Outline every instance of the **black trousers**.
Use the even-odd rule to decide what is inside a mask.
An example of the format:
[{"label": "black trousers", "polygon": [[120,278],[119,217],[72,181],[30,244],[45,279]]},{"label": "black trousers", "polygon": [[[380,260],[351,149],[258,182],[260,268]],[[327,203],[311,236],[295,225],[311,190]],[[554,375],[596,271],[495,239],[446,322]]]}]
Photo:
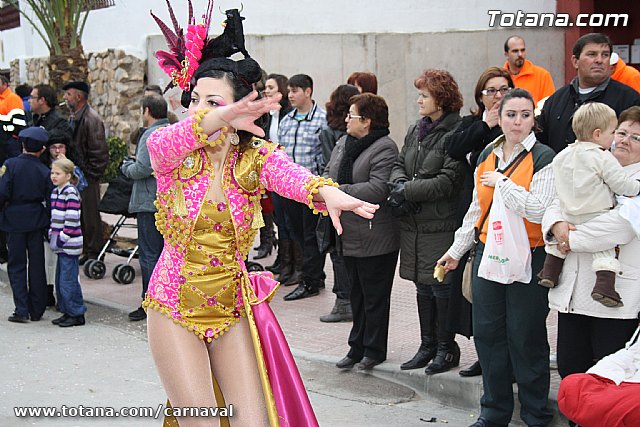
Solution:
[{"label": "black trousers", "polygon": [[303,250],[303,280],[307,285],[318,288],[326,276],[324,272],[325,255],[319,252],[315,231],[318,220],[318,215],[314,214],[306,204],[299,203],[290,199],[282,198],[284,208],[290,220],[295,239],[300,243]]},{"label": "black trousers", "polygon": [[349,299],[352,287],[349,273],[345,264],[344,257],[331,251],[330,255],[332,263],[334,275],[334,282],[332,292],[340,299]]},{"label": "black trousers", "polygon": [[47,283],[45,270],[43,229],[29,232],[7,232],[8,254],[8,260],[7,269],[12,290],[16,314],[23,317],[30,317],[34,319],[39,319],[45,311],[48,299],[47,292]]},{"label": "black trousers", "polygon": [[83,252],[91,258],[97,258],[104,244],[102,233],[102,223],[99,210],[100,192],[100,185],[98,181],[87,179],[89,185],[81,192],[81,225],[84,243],[83,248]]},{"label": "black trousers", "polygon": [[557,353],[558,371],[562,378],[575,373],[584,373],[595,364],[598,360],[623,348],[634,332],[638,325],[638,319],[619,319],[599,318],[583,315],[563,313],[558,313]]},{"label": "black trousers", "polygon": [[[475,261],[472,287],[473,299],[473,324],[474,340],[482,371],[484,393],[481,399],[481,416],[494,423],[506,425],[511,421],[514,406],[511,374],[515,375],[518,386],[518,395],[521,405],[521,418],[528,425],[548,425],[553,416],[547,406],[550,386],[549,349],[547,338],[546,319],[549,311],[548,304],[548,289],[538,285],[534,272],[529,283],[514,283],[506,285],[480,278],[477,274],[484,248],[484,244],[479,244]],[[545,256],[544,248],[540,247],[532,252],[532,272],[541,271]]]},{"label": "black trousers", "polygon": [[399,251],[377,256],[359,258],[345,256],[344,261],[351,280],[352,287],[350,299],[353,315],[353,323],[348,341],[350,348],[348,355],[351,359],[358,360],[365,356],[380,361],[386,360],[390,310],[390,298]]}]

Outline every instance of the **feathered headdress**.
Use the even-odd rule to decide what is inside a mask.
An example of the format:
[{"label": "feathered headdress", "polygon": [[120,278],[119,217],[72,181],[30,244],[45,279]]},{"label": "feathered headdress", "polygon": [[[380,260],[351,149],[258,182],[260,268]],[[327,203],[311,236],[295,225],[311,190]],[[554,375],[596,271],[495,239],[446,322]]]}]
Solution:
[{"label": "feathered headdress", "polygon": [[214,39],[208,39],[208,32],[210,25],[213,8],[213,0],[209,0],[206,13],[202,15],[202,22],[196,24],[193,14],[192,0],[188,0],[189,15],[186,35],[178,23],[169,0],[166,0],[173,26],[175,31],[171,30],[164,22],[151,12],[152,16],[159,26],[166,39],[170,52],[158,51],[155,54],[161,68],[172,78],[165,91],[177,85],[184,91],[189,91],[193,85],[192,78],[199,65],[207,59],[216,58],[226,58],[238,52],[242,53],[245,58],[249,57],[244,45],[244,37],[242,23],[243,19],[237,9],[226,10],[225,28],[224,33]]}]

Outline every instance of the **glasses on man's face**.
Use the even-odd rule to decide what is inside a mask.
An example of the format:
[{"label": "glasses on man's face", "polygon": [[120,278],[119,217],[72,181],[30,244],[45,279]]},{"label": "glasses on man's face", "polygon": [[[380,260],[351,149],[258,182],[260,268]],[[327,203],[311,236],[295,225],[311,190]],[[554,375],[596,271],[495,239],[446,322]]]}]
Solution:
[{"label": "glasses on man's face", "polygon": [[355,119],[364,119],[365,117],[361,115],[357,115],[349,113],[347,113],[347,118],[348,120]]},{"label": "glasses on man's face", "polygon": [[35,100],[39,99],[40,97],[38,96],[30,95],[29,98]]},{"label": "glasses on man's face", "polygon": [[629,141],[634,142],[632,143],[640,144],[640,135],[636,134],[630,134],[623,130],[616,130],[614,134],[616,139],[619,141],[623,141],[629,137]]},{"label": "glasses on man's face", "polygon": [[482,94],[486,96],[495,96],[499,91],[502,96],[507,94],[511,89],[510,87],[502,87],[498,89],[492,88],[485,89],[481,91]]}]

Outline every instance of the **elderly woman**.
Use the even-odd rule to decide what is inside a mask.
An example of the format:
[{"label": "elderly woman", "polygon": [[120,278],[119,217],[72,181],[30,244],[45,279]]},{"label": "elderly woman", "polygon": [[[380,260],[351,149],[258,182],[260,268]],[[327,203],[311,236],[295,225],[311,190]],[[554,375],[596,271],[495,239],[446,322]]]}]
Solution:
[{"label": "elderly woman", "polygon": [[554,177],[550,166],[554,153],[549,147],[537,142],[533,130],[535,121],[533,98],[525,89],[514,89],[504,96],[499,108],[499,123],[504,134],[480,154],[475,174],[475,186],[472,202],[461,227],[456,232],[454,243],[438,262],[445,265],[447,272],[456,269],[462,256],[474,246],[475,227],[480,231],[476,257],[473,267],[472,304],[474,341],[482,369],[484,394],[481,400],[481,415],[471,427],[489,427],[508,426],[513,410],[512,372],[516,379],[521,407],[521,417],[528,426],[547,426],[553,415],[547,406],[550,383],[549,364],[549,349],[545,322],[548,312],[547,290],[537,285],[533,278],[527,283],[515,282],[505,285],[478,276],[478,269],[483,256],[489,220],[487,220],[495,191],[500,191],[506,207],[523,218],[531,250],[532,271],[537,271],[542,265],[545,255],[540,224],[543,215],[555,196]]},{"label": "elderly woman", "polygon": [[[458,199],[457,226],[461,226],[465,214],[471,203],[474,184],[474,172],[478,157],[484,148],[503,133],[498,123],[498,109],[503,96],[514,87],[510,74],[504,68],[490,67],[481,74],[475,87],[474,96],[478,108],[472,110],[470,115],[463,117],[457,129],[449,136],[445,147],[449,155],[456,160],[462,161],[465,166],[465,176],[464,185]],[[462,269],[456,269],[451,274],[451,283],[452,287],[449,305],[449,326],[451,330],[468,337],[472,336],[471,315],[471,307],[462,294]],[[458,372],[462,376],[476,376],[481,375],[481,366],[477,361],[469,367]],[[467,254],[460,260],[463,265],[467,262]]]},{"label": "elderly woman", "polygon": [[[326,110],[327,124],[322,127],[319,136],[322,147],[325,165],[329,163],[334,148],[338,140],[346,134],[348,122],[346,118],[349,112],[351,98],[360,93],[354,85],[344,84],[337,87],[332,93],[329,100],[326,104]],[[330,250],[330,254],[334,275],[332,292],[337,296],[334,305],[330,313],[320,316],[320,322],[331,323],[347,321],[352,321],[353,317],[350,302],[351,284],[343,257],[334,250]]]},{"label": "elderly woman", "polygon": [[421,344],[415,356],[400,367],[404,370],[427,367],[425,373],[432,374],[446,371],[459,364],[460,350],[455,341],[455,334],[448,329],[446,324],[450,291],[449,277],[441,284],[433,276],[437,258],[453,243],[453,234],[457,226],[457,201],[463,180],[464,164],[453,159],[445,152],[445,138],[460,121],[459,111],[463,104],[462,96],[452,75],[445,70],[428,69],[413,82],[418,94],[419,114],[423,117],[408,130],[402,150],[393,168],[390,181],[393,187],[389,200],[400,220],[401,239],[400,276],[415,283],[417,290],[417,301],[421,335]]},{"label": "elderly woman", "polygon": [[[555,202],[544,215],[543,230],[549,231],[564,250],[569,250],[558,286],[549,292],[549,306],[559,312],[557,346],[558,370],[562,377],[575,373],[585,372],[599,359],[624,347],[638,325],[638,314],[640,310],[640,269],[637,261],[640,254],[640,241],[629,222],[621,217],[620,207],[583,224],[569,230],[570,225],[562,221],[559,205]],[[593,300],[590,296],[595,276],[591,268],[591,253],[617,245],[619,249],[618,259],[623,268],[616,276],[616,289],[624,300],[624,307],[609,308]],[[640,179],[640,106],[634,106],[622,112],[618,121],[618,127],[614,135],[614,146],[612,152],[629,176]]]},{"label": "elderly woman", "polygon": [[[369,370],[386,360],[391,291],[399,249],[399,238],[395,221],[388,207],[383,205],[371,221],[346,212],[340,216],[344,231],[339,244],[352,287],[350,299],[353,316],[353,324],[348,341],[350,349],[346,357],[339,361],[336,366],[343,369],[350,369],[357,363],[357,369]],[[396,144],[389,136],[388,106],[382,97],[367,93],[353,96],[346,119],[346,135],[339,140],[323,175],[337,180],[344,192],[365,201],[383,204],[389,193],[387,182],[398,151]]]}]

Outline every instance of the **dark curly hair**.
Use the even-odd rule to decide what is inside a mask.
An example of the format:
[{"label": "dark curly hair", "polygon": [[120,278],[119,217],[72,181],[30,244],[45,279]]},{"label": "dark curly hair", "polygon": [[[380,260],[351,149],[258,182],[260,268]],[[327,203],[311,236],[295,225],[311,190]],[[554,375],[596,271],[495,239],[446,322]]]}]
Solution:
[{"label": "dark curly hair", "polygon": [[354,86],[349,84],[345,84],[337,87],[330,96],[330,100],[325,104],[327,122],[330,128],[346,132],[346,124],[345,119],[348,112],[349,112],[350,100],[354,95],[357,95],[361,92]]},{"label": "dark curly hair", "polygon": [[414,82],[414,86],[418,89],[426,89],[435,100],[437,106],[441,108],[444,112],[450,112],[459,111],[463,105],[463,98],[458,86],[454,78],[448,71],[437,69],[426,69]]},{"label": "dark curly hair", "polygon": [[389,127],[388,112],[388,107],[386,102],[383,97],[369,93],[361,93],[363,94],[356,95],[351,98],[351,104],[355,106],[359,114],[366,118],[371,119],[371,130],[386,129]]}]

